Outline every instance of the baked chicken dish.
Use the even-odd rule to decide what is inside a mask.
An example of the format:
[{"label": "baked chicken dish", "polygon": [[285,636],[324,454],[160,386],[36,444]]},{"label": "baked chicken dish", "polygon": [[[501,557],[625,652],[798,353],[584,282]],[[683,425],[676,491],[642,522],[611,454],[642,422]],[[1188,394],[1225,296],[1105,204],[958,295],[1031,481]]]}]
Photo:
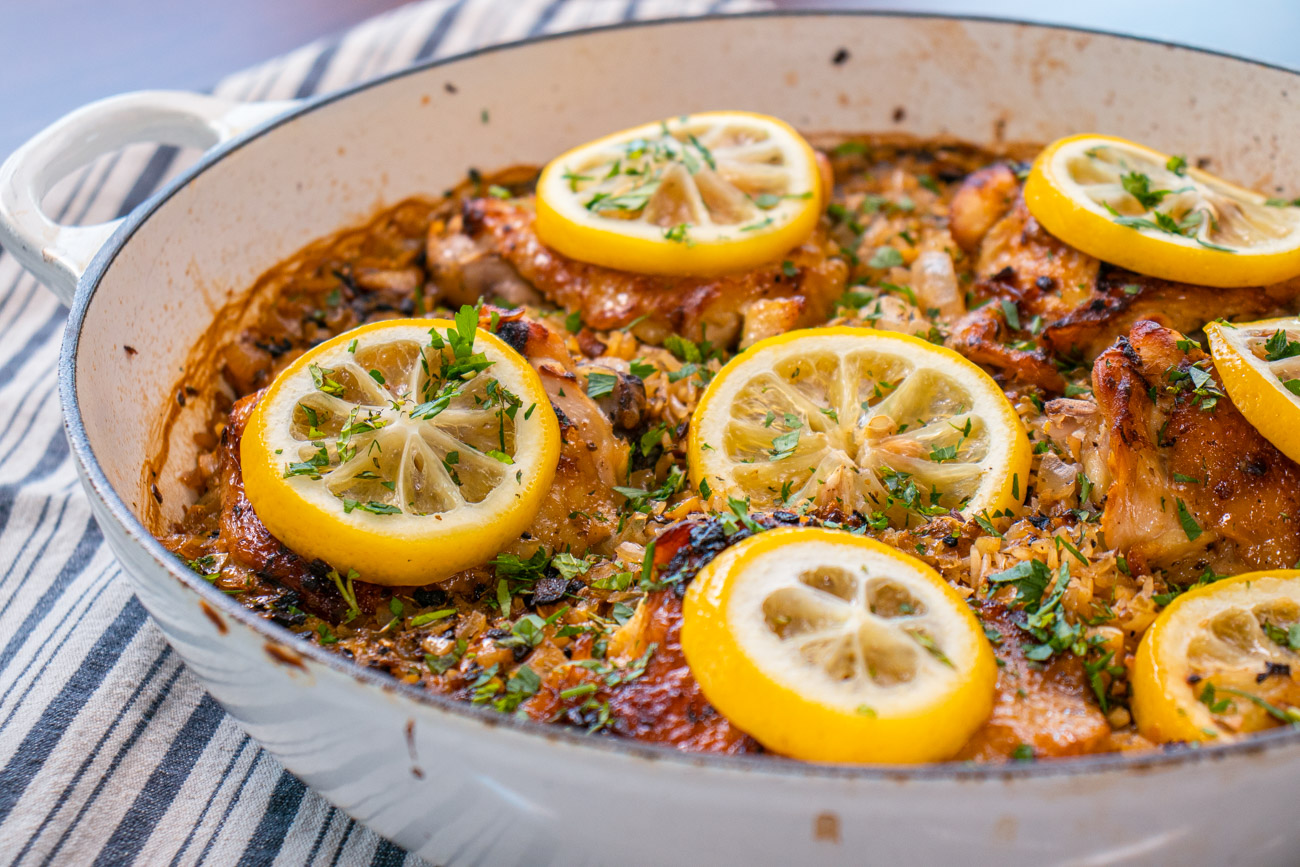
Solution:
[{"label": "baked chicken dish", "polygon": [[1300,724],[1300,219],[1300,202],[1241,189],[1181,157],[1108,135],[1078,134],[1043,147],[983,147],[894,136],[808,137],[766,115],[716,111],[653,122],[579,146],[544,166],[478,171],[442,195],[406,201],[308,248],[271,270],[220,320],[239,324],[210,338],[220,375],[180,392],[213,407],[186,478],[195,501],[158,537],[199,576],[299,637],[403,682],[502,714],[701,753],[754,754],[830,763],[1007,762],[1232,741],[1267,728]]}]

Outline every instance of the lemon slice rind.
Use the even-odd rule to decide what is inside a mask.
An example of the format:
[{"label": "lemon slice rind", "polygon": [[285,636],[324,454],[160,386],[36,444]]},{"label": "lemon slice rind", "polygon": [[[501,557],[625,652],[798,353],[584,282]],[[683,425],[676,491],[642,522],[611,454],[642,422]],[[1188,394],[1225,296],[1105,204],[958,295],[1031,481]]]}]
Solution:
[{"label": "lemon slice rind", "polygon": [[[1024,187],[1025,201],[1034,217],[1052,234],[1085,253],[1136,272],[1177,282],[1226,287],[1274,284],[1300,274],[1300,208],[1271,206],[1264,195],[1239,187],[1195,167],[1168,168],[1170,156],[1120,138],[1087,134],[1064,138],[1047,147],[1036,160]],[[1131,173],[1146,176],[1149,192],[1169,191],[1155,203],[1142,203],[1123,186],[1123,175]]]},{"label": "lemon slice rind", "polygon": [[548,164],[537,181],[537,233],[544,243],[568,257],[616,269],[651,274],[708,276],[769,263],[807,238],[819,219],[823,192],[815,152],[795,130],[776,118],[746,112],[728,111],[699,113],[648,124],[611,134],[573,149]]},{"label": "lemon slice rind", "polygon": [[1281,330],[1289,342],[1300,341],[1300,319],[1288,317],[1247,323],[1226,324],[1214,322],[1204,326],[1209,346],[1216,368],[1233,403],[1260,433],[1293,461],[1300,461],[1300,396],[1290,391],[1284,384],[1295,380],[1300,388],[1300,355],[1269,362],[1255,352],[1270,336]]},{"label": "lemon slice rind", "polygon": [[487,560],[530,525],[554,476],[559,450],[559,427],[538,375],[526,361],[492,334],[477,330],[473,347],[493,364],[468,378],[441,412],[429,405],[436,396],[424,364],[437,371],[439,351],[431,346],[430,329],[456,328],[445,320],[390,320],[352,330],[308,351],[280,374],[251,414],[240,448],[246,495],[269,532],[308,559],[317,558],[344,572],[353,568],[368,582],[400,585],[425,584]]},{"label": "lemon slice rind", "polygon": [[1272,609],[1288,611],[1292,624],[1300,617],[1300,570],[1276,570],[1241,574],[1192,590],[1173,600],[1144,634],[1135,658],[1132,676],[1133,697],[1130,705],[1140,734],[1156,742],[1231,740],[1237,734],[1223,724],[1212,710],[1217,702],[1238,704],[1250,710],[1250,699],[1226,690],[1208,694],[1204,691],[1208,679],[1217,675],[1248,686],[1239,692],[1253,693],[1266,663],[1280,659],[1300,665],[1300,656],[1265,635],[1260,618]]}]

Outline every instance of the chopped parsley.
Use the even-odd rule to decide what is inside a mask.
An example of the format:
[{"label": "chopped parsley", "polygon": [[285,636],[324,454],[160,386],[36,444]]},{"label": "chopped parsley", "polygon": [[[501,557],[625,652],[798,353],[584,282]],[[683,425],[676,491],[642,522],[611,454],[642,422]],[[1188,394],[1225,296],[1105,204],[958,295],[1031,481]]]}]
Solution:
[{"label": "chopped parsley", "polygon": [[666,240],[678,243],[690,244],[691,240],[688,236],[689,224],[685,223],[680,223],[664,230],[663,235]]},{"label": "chopped parsley", "polygon": [[1169,190],[1150,190],[1150,178],[1146,174],[1137,172],[1130,172],[1121,175],[1121,182],[1123,187],[1139,204],[1145,210],[1150,211],[1157,207],[1166,196],[1170,195],[1173,191]]},{"label": "chopped parsley", "polygon": [[1008,569],[989,576],[988,581],[993,585],[1009,584],[1015,588],[1016,592],[1015,602],[1026,607],[1037,606],[1051,580],[1051,573],[1046,564],[1038,560],[1025,560]]},{"label": "chopped parsley", "polygon": [[1300,355],[1300,341],[1290,341],[1285,331],[1280,328],[1267,339],[1264,345],[1266,362],[1274,362]]},{"label": "chopped parsley", "polygon": [[[1300,710],[1292,708],[1281,709],[1261,697],[1245,691],[1229,687],[1221,687],[1219,691],[1242,697],[1259,707],[1271,716],[1283,723],[1295,726],[1300,726]],[[1207,687],[1211,686],[1207,681]]]},{"label": "chopped parsley", "polygon": [[369,501],[364,503],[348,498],[343,498],[344,513],[350,513],[355,510],[378,515],[402,514],[401,507],[374,501]]},{"label": "chopped parsley", "polygon": [[871,268],[883,270],[902,266],[904,262],[901,252],[893,246],[881,246],[876,249],[867,264]]},{"label": "chopped parsley", "polygon": [[617,374],[591,373],[587,377],[587,395],[593,399],[611,395],[618,380]]},{"label": "chopped parsley", "polygon": [[630,367],[631,374],[636,377],[643,380],[657,371],[658,369],[655,365],[638,359],[631,362]]},{"label": "chopped parsley", "polygon": [[411,618],[409,622],[410,627],[414,628],[419,627],[451,617],[457,613],[456,609],[451,608],[432,611],[417,615]]},{"label": "chopped parsley", "polygon": [[941,463],[955,460],[957,456],[958,446],[954,444],[941,447],[932,444],[930,455],[930,460],[934,462]]},{"label": "chopped parsley", "polygon": [[612,486],[612,490],[622,495],[628,499],[628,508],[632,511],[637,512],[648,513],[653,502],[665,501],[682,489],[687,475],[675,463],[669,470],[664,482],[656,489],[648,490],[623,486]]},{"label": "chopped parsley", "polygon": [[1206,681],[1203,688],[1198,696],[1198,700],[1208,708],[1212,714],[1222,714],[1235,707],[1231,699],[1226,698],[1218,699],[1216,688],[1212,682]]},{"label": "chopped parsley", "polygon": [[506,553],[498,554],[490,563],[499,578],[511,578],[516,580],[530,582],[542,577],[550,563],[551,558],[544,549],[539,548],[526,560],[514,554]]},{"label": "chopped parsley", "polygon": [[792,456],[796,451],[800,437],[800,431],[796,429],[773,438],[770,456],[770,461],[778,461]]},{"label": "chopped parsley", "polygon": [[1203,530],[1193,517],[1182,499],[1176,499],[1178,519],[1189,541],[1194,541],[1202,534]]},{"label": "chopped parsley", "polygon": [[1021,330],[1018,305],[1014,301],[1008,300],[1001,300],[1000,306],[1008,326],[1014,330]]},{"label": "chopped parsley", "polygon": [[973,520],[989,535],[999,539],[1003,538],[1003,534],[997,530],[989,518],[986,509],[984,511],[973,516]]},{"label": "chopped parsley", "polygon": [[556,555],[551,561],[551,566],[557,570],[566,580],[572,579],[589,571],[592,564],[588,560],[578,558],[568,552],[563,552]]},{"label": "chopped parsley", "polygon": [[361,613],[355,594],[354,581],[361,576],[354,570],[349,570],[345,578],[340,576],[337,570],[330,570],[326,576],[332,581],[348,607],[348,612],[343,622],[349,622]]},{"label": "chopped parsley", "polygon": [[309,371],[315,388],[327,394],[335,396],[342,396],[345,388],[335,380],[331,378],[334,373],[333,369],[323,368],[314,363],[309,365]]},{"label": "chopped parsley", "polygon": [[1300,624],[1292,624],[1285,629],[1272,623],[1264,623],[1263,628],[1266,635],[1272,641],[1282,647],[1290,650],[1300,652]]}]

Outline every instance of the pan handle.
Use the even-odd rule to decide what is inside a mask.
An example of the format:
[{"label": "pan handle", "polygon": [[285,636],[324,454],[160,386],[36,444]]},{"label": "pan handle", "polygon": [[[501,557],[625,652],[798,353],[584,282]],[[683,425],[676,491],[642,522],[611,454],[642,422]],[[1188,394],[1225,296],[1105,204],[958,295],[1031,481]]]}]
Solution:
[{"label": "pan handle", "polygon": [[58,224],[42,210],[42,201],[55,182],[96,158],[134,143],[149,142],[210,149],[280,114],[296,104],[292,101],[244,103],[202,94],[176,91],[140,91],[93,102],[59,119],[21,146],[0,167],[0,245],[69,306],[79,280],[93,259],[119,226],[121,219],[88,226],[70,226]]}]

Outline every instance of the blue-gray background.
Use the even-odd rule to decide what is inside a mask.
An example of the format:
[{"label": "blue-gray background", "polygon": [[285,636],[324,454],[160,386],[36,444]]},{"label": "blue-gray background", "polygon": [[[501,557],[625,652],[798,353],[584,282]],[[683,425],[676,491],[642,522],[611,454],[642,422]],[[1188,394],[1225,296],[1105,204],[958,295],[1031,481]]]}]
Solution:
[{"label": "blue-gray background", "polygon": [[[145,88],[204,88],[234,70],[340,30],[376,13],[401,5],[397,0],[59,0],[0,0],[0,32],[3,36],[6,70],[0,77],[0,158],[60,115],[88,101],[122,91]],[[987,15],[1073,25],[1128,33],[1209,48],[1300,69],[1300,0],[1069,0],[786,0],[773,0],[777,7],[802,9],[844,7]]]}]

